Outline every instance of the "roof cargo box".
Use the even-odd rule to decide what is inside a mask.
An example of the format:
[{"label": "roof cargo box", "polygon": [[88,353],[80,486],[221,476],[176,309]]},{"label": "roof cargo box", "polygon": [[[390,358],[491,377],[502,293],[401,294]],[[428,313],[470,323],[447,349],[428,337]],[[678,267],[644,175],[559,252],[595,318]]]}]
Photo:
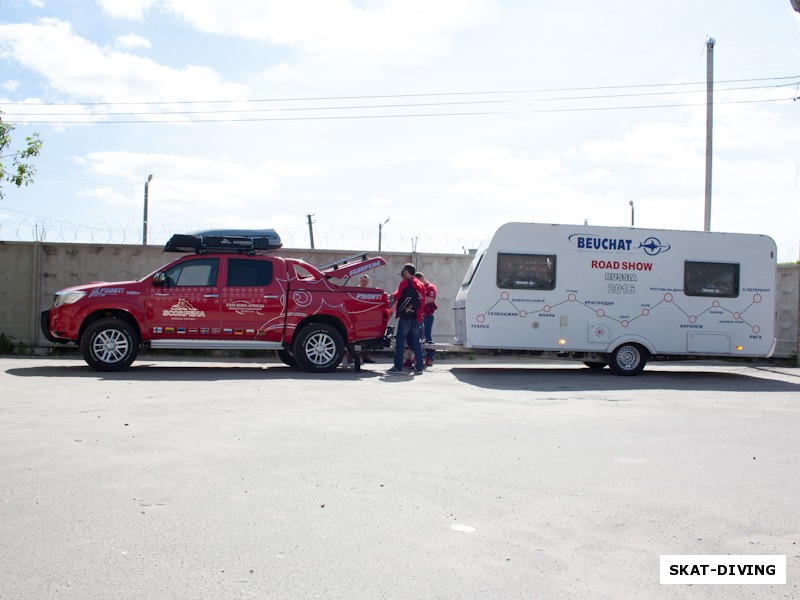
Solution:
[{"label": "roof cargo box", "polygon": [[183,234],[175,234],[169,239],[164,248],[164,252],[194,252],[198,253],[211,252],[229,252],[246,253],[250,252],[274,250],[282,247],[280,236],[272,229],[264,230],[212,230]]}]

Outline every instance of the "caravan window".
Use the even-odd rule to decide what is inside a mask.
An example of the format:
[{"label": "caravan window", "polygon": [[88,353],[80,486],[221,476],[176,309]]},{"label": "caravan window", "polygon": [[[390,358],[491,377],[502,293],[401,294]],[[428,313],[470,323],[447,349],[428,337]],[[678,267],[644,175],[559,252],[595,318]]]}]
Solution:
[{"label": "caravan window", "polygon": [[481,253],[474,258],[463,280],[461,287],[463,288],[469,286],[484,256],[484,253]]},{"label": "caravan window", "polygon": [[551,290],[555,289],[556,273],[556,255],[540,255],[497,253],[497,286],[501,288]]},{"label": "caravan window", "polygon": [[739,274],[740,264],[685,261],[684,292],[687,296],[702,296],[734,298],[739,296]]}]

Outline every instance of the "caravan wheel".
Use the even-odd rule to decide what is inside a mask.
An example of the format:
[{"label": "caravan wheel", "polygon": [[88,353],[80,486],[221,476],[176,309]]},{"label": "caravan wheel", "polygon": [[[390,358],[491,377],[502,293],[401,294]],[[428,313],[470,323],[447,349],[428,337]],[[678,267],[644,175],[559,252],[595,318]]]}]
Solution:
[{"label": "caravan wheel", "polygon": [[616,348],[609,356],[609,365],[616,374],[624,376],[630,376],[639,374],[644,368],[649,356],[647,351],[643,346],[633,343],[626,343]]},{"label": "caravan wheel", "polygon": [[593,370],[602,370],[606,367],[606,363],[602,362],[584,361],[583,360],[583,364],[589,368]]}]

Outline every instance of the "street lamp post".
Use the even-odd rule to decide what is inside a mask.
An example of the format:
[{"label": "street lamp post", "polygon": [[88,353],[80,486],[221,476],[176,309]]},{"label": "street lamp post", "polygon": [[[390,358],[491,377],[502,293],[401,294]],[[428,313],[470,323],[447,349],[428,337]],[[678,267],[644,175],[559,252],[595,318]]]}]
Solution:
[{"label": "street lamp post", "polygon": [[382,229],[384,225],[390,221],[390,219],[386,219],[383,223],[379,223],[378,227],[379,227],[378,249],[378,252],[380,252],[382,247]]},{"label": "street lamp post", "polygon": [[631,199],[629,202],[631,209],[631,225],[633,228],[634,224],[634,203]]},{"label": "street lamp post", "polygon": [[145,182],[144,187],[144,200],[143,223],[143,231],[142,244],[145,245],[147,244],[148,232],[148,218],[149,184],[153,178],[153,174],[149,174]]}]

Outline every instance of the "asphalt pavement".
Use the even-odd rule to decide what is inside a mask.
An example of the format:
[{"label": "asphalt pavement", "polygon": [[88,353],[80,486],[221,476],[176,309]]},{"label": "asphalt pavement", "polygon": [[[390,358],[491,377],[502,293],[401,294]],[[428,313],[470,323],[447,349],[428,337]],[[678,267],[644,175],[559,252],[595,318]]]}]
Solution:
[{"label": "asphalt pavement", "polygon": [[[800,598],[800,369],[757,363],[652,363],[639,377],[623,377],[573,364],[508,358],[442,361],[421,375],[386,376],[389,362],[323,375],[307,375],[271,359],[182,359],[144,356],[126,373],[93,372],[78,358],[0,357],[0,600],[56,599],[301,599]],[[786,585],[660,585],[659,556],[668,555],[786,555]]]}]

